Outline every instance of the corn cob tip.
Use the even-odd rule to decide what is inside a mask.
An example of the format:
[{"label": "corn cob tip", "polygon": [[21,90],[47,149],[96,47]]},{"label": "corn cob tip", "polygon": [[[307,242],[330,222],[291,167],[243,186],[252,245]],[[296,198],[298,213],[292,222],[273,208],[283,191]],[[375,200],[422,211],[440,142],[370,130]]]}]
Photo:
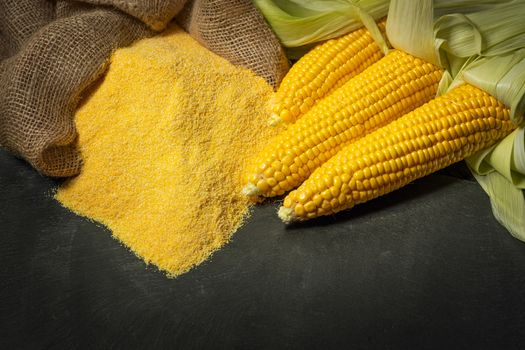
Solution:
[{"label": "corn cob tip", "polygon": [[286,224],[289,224],[293,222],[298,220],[298,218],[295,214],[293,209],[282,206],[281,206],[278,211],[278,215],[281,220]]},{"label": "corn cob tip", "polygon": [[274,127],[278,125],[283,122],[283,119],[278,115],[274,113],[273,112],[268,121],[268,125],[272,127]]},{"label": "corn cob tip", "polygon": [[255,197],[259,195],[260,195],[261,191],[260,190],[257,186],[250,182],[243,188],[241,193],[245,196],[250,197]]}]

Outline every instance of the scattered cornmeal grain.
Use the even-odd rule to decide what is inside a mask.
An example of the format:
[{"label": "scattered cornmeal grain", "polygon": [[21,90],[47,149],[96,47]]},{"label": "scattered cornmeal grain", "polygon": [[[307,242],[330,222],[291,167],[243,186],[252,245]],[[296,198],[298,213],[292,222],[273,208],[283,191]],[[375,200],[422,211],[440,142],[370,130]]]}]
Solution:
[{"label": "scattered cornmeal grain", "polygon": [[81,174],[62,185],[55,196],[62,204],[78,214],[89,217],[106,225],[117,238],[148,263],[153,263],[172,277],[182,274],[206,259],[216,250],[225,244],[242,223],[249,211],[250,203],[241,193],[242,186],[241,173],[249,157],[279,131],[266,127],[272,90],[266,82],[249,71],[235,66],[203,48],[188,35],[177,27],[172,27],[162,35],[142,40],[129,47],[117,50],[112,56],[110,67],[103,81],[83,103],[76,113],[76,123],[79,134],[79,146],[84,162]]}]

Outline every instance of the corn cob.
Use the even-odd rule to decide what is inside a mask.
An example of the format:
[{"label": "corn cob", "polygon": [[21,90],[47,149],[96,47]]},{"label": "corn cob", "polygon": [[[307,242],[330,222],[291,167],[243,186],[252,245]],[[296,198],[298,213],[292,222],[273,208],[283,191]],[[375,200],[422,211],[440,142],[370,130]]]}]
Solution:
[{"label": "corn cob", "polygon": [[247,168],[244,193],[250,196],[275,196],[280,195],[298,186],[319,166],[337,153],[343,146],[388,123],[430,100],[436,94],[438,83],[442,75],[442,70],[438,67],[398,50],[392,50],[389,54],[346,83],[335,92],[324,99],[300,119],[275,138]]},{"label": "corn cob", "polygon": [[511,132],[515,127],[511,122],[509,116],[510,110],[492,96],[469,84],[463,84],[369,135],[346,147],[312,174],[299,188],[288,195],[279,211],[279,215],[283,221],[287,222],[327,215],[349,208],[399,188],[418,178],[422,177],[461,160],[477,151],[490,146]]},{"label": "corn cob", "polygon": [[[366,28],[361,28],[339,38],[330,40],[314,48],[300,59],[290,70],[284,78],[275,95],[272,109],[273,113],[269,124],[274,125],[282,121],[293,122],[306,112],[317,102],[334,91],[350,79],[383,57],[382,52]],[[385,30],[386,18],[377,23],[380,30],[383,34]]]}]

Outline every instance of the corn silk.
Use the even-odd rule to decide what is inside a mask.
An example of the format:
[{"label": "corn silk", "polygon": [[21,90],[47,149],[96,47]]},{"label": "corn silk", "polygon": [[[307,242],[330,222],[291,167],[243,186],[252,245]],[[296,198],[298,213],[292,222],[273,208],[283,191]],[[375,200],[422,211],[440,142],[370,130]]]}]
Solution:
[{"label": "corn silk", "polygon": [[112,56],[109,69],[105,77],[82,102],[76,113],[75,120],[79,135],[78,144],[83,160],[83,167],[80,175],[64,183],[56,194],[56,199],[73,211],[103,224],[112,231],[113,236],[146,262],[155,265],[172,277],[182,274],[208,258],[216,250],[227,243],[249,213],[250,201],[242,195],[241,173],[249,158],[280,130],[266,126],[269,114],[268,102],[272,95],[272,89],[265,81],[248,70],[237,67],[202,47],[187,34],[177,27],[171,27],[162,35],[141,40],[127,48],[118,49]]}]

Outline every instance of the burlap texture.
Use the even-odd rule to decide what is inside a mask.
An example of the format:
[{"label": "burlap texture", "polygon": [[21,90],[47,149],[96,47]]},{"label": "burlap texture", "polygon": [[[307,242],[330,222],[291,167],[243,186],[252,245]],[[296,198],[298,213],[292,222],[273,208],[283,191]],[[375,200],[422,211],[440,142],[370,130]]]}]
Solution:
[{"label": "burlap texture", "polygon": [[[187,0],[88,0],[82,1],[2,0],[0,7],[0,145],[26,160],[43,174],[56,177],[64,177],[78,174],[81,167],[81,159],[75,147],[76,131],[73,119],[74,113],[83,91],[103,74],[112,51],[165,28],[168,22],[181,11]],[[185,4],[180,20],[196,39],[212,50],[234,63],[252,69],[274,86],[280,81],[288,68],[285,56],[277,40],[249,0],[214,1],[198,1]]]},{"label": "burlap texture", "polygon": [[169,21],[177,14],[178,14],[185,4],[187,0],[174,0],[170,1],[162,0],[151,0],[147,1],[141,0],[82,0],[85,2],[101,5],[111,5],[131,15],[145,23],[153,30],[160,31],[164,29]]},{"label": "burlap texture", "polygon": [[280,44],[267,24],[262,15],[253,5],[251,0],[189,0],[184,9],[177,17],[177,22],[197,40],[206,47],[237,65],[245,66],[264,78],[276,89],[289,67],[287,59]]}]

